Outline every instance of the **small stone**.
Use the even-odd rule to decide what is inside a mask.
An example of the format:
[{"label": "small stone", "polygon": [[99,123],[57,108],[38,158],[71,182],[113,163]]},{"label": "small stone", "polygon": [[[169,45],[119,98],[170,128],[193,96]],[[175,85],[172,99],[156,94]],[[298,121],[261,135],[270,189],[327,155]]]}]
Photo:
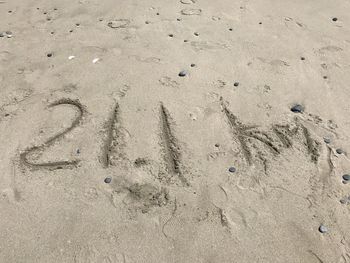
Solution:
[{"label": "small stone", "polygon": [[327,76],[323,76],[324,80],[325,79],[329,78]]},{"label": "small stone", "polygon": [[350,175],[348,174],[346,174],[342,176],[343,180],[346,181],[350,181]]},{"label": "small stone", "polygon": [[331,143],[331,139],[327,138],[324,138],[324,142],[327,144]]},{"label": "small stone", "polygon": [[259,25],[263,24],[261,23],[263,22],[259,22]]},{"label": "small stone", "polygon": [[188,42],[188,40],[184,40],[184,42]]},{"label": "small stone", "polygon": [[298,104],[294,105],[291,109],[292,112],[297,113],[302,113],[304,111],[304,107],[302,105]]},{"label": "small stone", "polygon": [[236,87],[240,86],[239,85],[239,82],[235,82],[234,85]]},{"label": "small stone", "polygon": [[217,147],[219,147],[221,146],[217,143],[216,142],[215,147],[219,148]]},{"label": "small stone", "polygon": [[104,182],[108,184],[111,183],[112,179],[113,178],[107,177],[104,179]]},{"label": "small stone", "polygon": [[333,19],[332,17],[332,21],[336,22],[338,20],[335,16]]},{"label": "small stone", "polygon": [[145,21],[145,24],[150,24],[150,22],[149,21]]},{"label": "small stone", "polygon": [[47,56],[48,57],[52,57],[54,55],[52,53],[48,53]]},{"label": "small stone", "polygon": [[236,168],[234,167],[230,167],[229,170],[229,172],[233,173],[236,172]]},{"label": "small stone", "polygon": [[229,28],[229,31],[233,31],[233,28]]},{"label": "small stone", "polygon": [[196,66],[196,64],[192,64],[189,66],[194,67]]},{"label": "small stone", "polygon": [[336,150],[337,155],[338,154],[342,154],[343,152],[343,150],[339,148],[337,149]]},{"label": "small stone", "polygon": [[184,77],[189,73],[185,70],[183,70],[179,72],[178,76],[183,77]]},{"label": "small stone", "polygon": [[160,13],[156,13],[156,15],[160,15]]},{"label": "small stone", "polygon": [[197,32],[194,33],[195,36],[199,36],[199,33]]},{"label": "small stone", "polygon": [[172,34],[167,35],[170,37],[174,37],[174,35]]},{"label": "small stone", "polygon": [[78,23],[74,24],[78,27],[81,25]]},{"label": "small stone", "polygon": [[179,18],[177,18],[177,21],[181,21],[181,19]]},{"label": "small stone", "polygon": [[299,59],[304,60],[305,60],[305,57],[302,57]]},{"label": "small stone", "polygon": [[322,225],[320,225],[319,230],[319,232],[324,233],[328,232],[328,230],[326,226]]},{"label": "small stone", "polygon": [[79,154],[80,154],[80,149],[77,149],[76,153]]},{"label": "small stone", "polygon": [[0,32],[0,37],[4,37],[6,35],[2,32]]}]

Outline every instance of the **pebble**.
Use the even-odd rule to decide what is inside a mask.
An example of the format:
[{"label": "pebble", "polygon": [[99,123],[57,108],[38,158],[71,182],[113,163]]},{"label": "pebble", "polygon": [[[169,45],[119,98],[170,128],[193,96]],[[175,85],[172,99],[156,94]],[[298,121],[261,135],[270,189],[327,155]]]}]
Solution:
[{"label": "pebble", "polygon": [[192,64],[189,66],[194,67],[196,66],[196,64]]},{"label": "pebble", "polygon": [[108,184],[111,183],[112,179],[113,178],[107,177],[104,179],[104,182]]},{"label": "pebble", "polygon": [[304,60],[305,60],[305,57],[302,57],[299,59]]},{"label": "pebble", "polygon": [[233,173],[236,172],[236,168],[234,167],[230,167],[229,170],[229,172]]},{"label": "pebble", "polygon": [[73,56],[69,56],[68,59],[71,60],[75,58],[75,56],[71,55]]},{"label": "pebble", "polygon": [[233,31],[233,28],[229,28],[229,31]]},{"label": "pebble", "polygon": [[333,19],[332,17],[332,21],[336,22],[338,20],[335,16]]},{"label": "pebble", "polygon": [[47,56],[48,57],[52,57],[54,55],[52,53],[48,53]]},{"label": "pebble", "polygon": [[216,142],[215,147],[219,147],[221,146],[217,143]]},{"label": "pebble", "polygon": [[175,36],[172,34],[167,35],[170,37],[171,37]]},{"label": "pebble", "polygon": [[183,77],[184,77],[189,73],[185,70],[183,70],[179,72],[178,76]]},{"label": "pebble", "polygon": [[79,154],[80,154],[80,149],[77,149],[76,153]]},{"label": "pebble", "polygon": [[337,155],[338,154],[342,154],[343,152],[343,150],[339,148],[337,149],[336,150]]},{"label": "pebble", "polygon": [[236,87],[240,86],[239,85],[239,82],[235,82],[234,85]]},{"label": "pebble", "polygon": [[319,232],[324,233],[328,232],[328,230],[326,226],[322,225],[320,225],[319,230]]},{"label": "pebble", "polygon": [[304,111],[304,107],[302,105],[298,104],[294,105],[291,109],[292,112],[297,113],[302,113]]},{"label": "pebble", "polygon": [[198,32],[194,32],[195,37],[196,36],[199,36],[199,33]]},{"label": "pebble", "polygon": [[346,174],[342,176],[343,180],[346,181],[350,181],[350,175],[348,174]]},{"label": "pebble", "polygon": [[331,143],[331,139],[329,138],[324,138],[324,142],[327,144]]},{"label": "pebble", "polygon": [[7,38],[11,38],[12,36],[12,32],[11,31],[8,31],[4,32],[0,32],[0,37],[5,37],[6,35]]}]

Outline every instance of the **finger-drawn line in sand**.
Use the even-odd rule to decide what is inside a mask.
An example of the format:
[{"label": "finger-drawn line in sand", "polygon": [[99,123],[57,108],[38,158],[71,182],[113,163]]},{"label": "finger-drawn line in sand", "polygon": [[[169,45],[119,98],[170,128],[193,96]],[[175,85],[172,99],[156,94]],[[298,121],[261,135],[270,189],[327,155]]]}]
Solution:
[{"label": "finger-drawn line in sand", "polygon": [[[261,142],[264,146],[270,150],[272,154],[277,155],[281,153],[281,148],[292,148],[294,137],[298,135],[299,140],[304,142],[307,149],[307,154],[311,156],[311,161],[316,164],[320,155],[319,151],[320,143],[311,137],[309,130],[297,119],[295,119],[295,127],[291,129],[290,125],[282,125],[276,124],[271,127],[272,132],[271,137],[268,133],[257,130],[258,126],[255,125],[249,126],[242,124],[238,119],[227,107],[221,99],[221,106],[230,126],[231,130],[238,141],[244,157],[248,164],[251,165],[253,161],[252,156],[251,146],[257,149],[257,156],[262,162],[265,168],[265,174],[267,171],[267,161],[262,151],[260,151],[258,146],[251,142],[251,139]],[[276,144],[275,138],[280,141],[280,144]]]},{"label": "finger-drawn line in sand", "polygon": [[107,132],[107,136],[103,146],[102,152],[102,156],[101,160],[104,167],[107,168],[111,163],[111,156],[112,148],[116,148],[114,147],[117,146],[120,133],[119,126],[119,114],[120,112],[118,103],[116,103],[114,107],[110,117],[106,125]]},{"label": "finger-drawn line in sand", "polygon": [[309,154],[311,157],[311,161],[315,163],[317,163],[319,156],[320,156],[319,151],[319,142],[315,141],[317,140],[312,139],[309,131],[305,126],[301,125],[301,129],[302,127],[303,134],[306,140],[307,149]]},{"label": "finger-drawn line in sand", "polygon": [[277,124],[272,126],[273,131],[280,140],[283,145],[285,148],[289,148],[292,147],[292,141],[290,138],[290,136],[295,135],[298,129],[296,126],[296,130],[290,131],[290,126],[288,125],[281,125]]},{"label": "finger-drawn line in sand", "polygon": [[162,231],[163,235],[167,238],[169,237],[165,232],[165,230],[164,230],[166,226],[172,219],[174,217],[177,210],[177,200],[175,196],[174,204],[174,208],[171,215],[163,225],[162,227]]},{"label": "finger-drawn line in sand", "polygon": [[253,129],[259,127],[255,125],[251,126],[247,126],[241,123],[235,115],[229,111],[227,107],[222,103],[223,110],[228,120],[230,127],[234,134],[237,138],[239,142],[244,156],[248,164],[251,165],[252,163],[252,153],[248,145],[248,140],[249,138],[257,140],[261,142],[269,148],[272,153],[276,154],[280,153],[279,149],[273,145],[272,140],[268,135],[262,132],[258,131],[250,131]]},{"label": "finger-drawn line in sand", "polygon": [[[161,143],[163,147],[164,153],[164,157],[166,164],[167,172],[177,176],[184,185],[189,185],[186,179],[183,175],[181,168],[181,154],[179,145],[177,140],[173,133],[170,121],[172,120],[168,111],[162,103],[160,103],[160,109],[161,129],[161,133],[160,135],[161,139]],[[166,178],[170,181],[171,178]]]},{"label": "finger-drawn line in sand", "polygon": [[317,259],[319,263],[324,263],[324,262],[316,253],[311,250],[309,250],[307,251]]},{"label": "finger-drawn line in sand", "polygon": [[61,105],[67,105],[72,106],[77,110],[78,114],[76,118],[74,119],[69,127],[55,135],[50,138],[42,144],[38,146],[34,146],[27,149],[22,153],[20,155],[20,162],[23,164],[32,168],[43,168],[54,169],[69,168],[76,167],[80,160],[64,161],[59,161],[39,163],[33,162],[28,159],[28,155],[34,152],[41,152],[52,145],[58,140],[71,131],[80,124],[84,115],[85,111],[84,107],[78,100],[74,100],[65,98],[63,98],[49,105],[50,108],[55,107]]}]

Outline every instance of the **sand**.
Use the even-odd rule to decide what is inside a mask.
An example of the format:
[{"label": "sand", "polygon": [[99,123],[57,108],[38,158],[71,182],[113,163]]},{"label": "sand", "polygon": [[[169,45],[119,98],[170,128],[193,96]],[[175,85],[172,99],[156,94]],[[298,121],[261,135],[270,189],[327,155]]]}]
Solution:
[{"label": "sand", "polygon": [[[161,0],[141,1],[83,0],[39,1],[2,0],[0,6],[0,78],[0,262],[72,262],[139,263],[144,262],[219,263],[272,262],[343,263],[350,262],[350,184],[343,180],[343,175],[350,173],[350,137],[349,106],[350,30],[349,1],[299,1]],[[301,105],[301,112],[290,110],[297,104]]]}]

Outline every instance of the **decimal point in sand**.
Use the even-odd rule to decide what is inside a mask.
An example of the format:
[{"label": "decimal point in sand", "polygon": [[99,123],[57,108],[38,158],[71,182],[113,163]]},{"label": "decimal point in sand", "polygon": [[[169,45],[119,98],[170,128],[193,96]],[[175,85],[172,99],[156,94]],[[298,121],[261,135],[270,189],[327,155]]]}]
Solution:
[{"label": "decimal point in sand", "polygon": [[108,23],[107,25],[111,28],[115,29],[120,28],[125,28],[130,24],[130,20],[126,19],[115,19],[117,20],[113,20],[109,22]]},{"label": "decimal point in sand", "polygon": [[182,11],[181,9],[181,14],[184,15],[201,15],[202,11],[201,9],[183,9]]}]

